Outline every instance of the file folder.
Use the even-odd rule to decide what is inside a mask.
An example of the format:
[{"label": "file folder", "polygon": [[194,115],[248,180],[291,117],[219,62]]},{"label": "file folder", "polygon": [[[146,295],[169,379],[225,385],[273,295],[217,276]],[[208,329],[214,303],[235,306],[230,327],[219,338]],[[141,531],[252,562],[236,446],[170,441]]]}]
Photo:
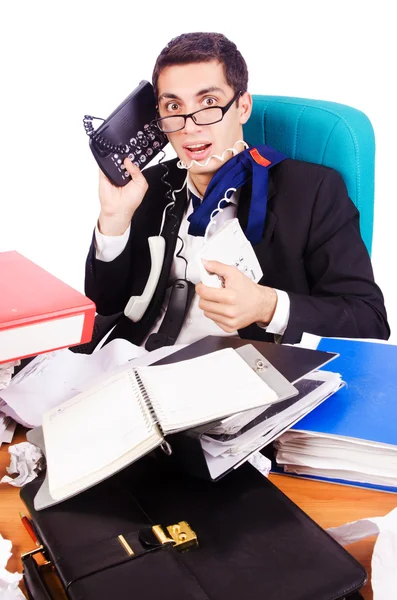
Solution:
[{"label": "file folder", "polygon": [[[292,430],[324,434],[328,436],[342,439],[351,438],[372,442],[376,444],[387,444],[393,447],[397,446],[397,346],[388,343],[332,338],[321,338],[317,350],[337,352],[338,356],[335,362],[335,367],[341,374],[347,385],[339,391],[326,402],[318,407],[292,427]],[[359,482],[346,478],[334,478],[317,475],[308,475],[285,472],[280,465],[275,464],[273,470],[278,473],[310,479],[397,493],[397,486],[387,486],[363,481]]]},{"label": "file folder", "polygon": [[[288,381],[292,384],[304,376],[316,370],[332,361],[339,355],[335,352],[314,350],[253,340],[246,340],[238,337],[220,336],[208,336],[162,359],[154,364],[166,364],[181,361],[229,347],[239,350],[248,343],[262,356]],[[171,458],[177,462],[180,467],[193,474],[204,479],[217,480],[223,477],[248,460],[251,455],[259,450],[258,448],[247,454],[239,461],[225,462],[225,469],[213,478],[200,442],[201,437],[214,423],[170,436],[169,441],[173,450]],[[267,375],[263,374],[265,381],[272,387],[273,383],[272,379],[266,379]]]}]

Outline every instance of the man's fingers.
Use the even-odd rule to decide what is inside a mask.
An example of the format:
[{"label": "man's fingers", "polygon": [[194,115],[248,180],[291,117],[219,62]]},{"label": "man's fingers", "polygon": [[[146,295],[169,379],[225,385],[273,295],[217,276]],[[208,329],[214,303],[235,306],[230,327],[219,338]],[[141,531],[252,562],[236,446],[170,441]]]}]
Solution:
[{"label": "man's fingers", "polygon": [[139,185],[142,185],[147,186],[147,182],[146,179],[139,168],[127,157],[127,158],[124,159],[124,163],[123,163],[126,168],[126,170],[130,175],[132,180]]},{"label": "man's fingers", "polygon": [[[140,170],[130,159],[127,158],[123,161],[126,168],[131,177],[131,180],[135,183],[143,187],[148,187],[147,181],[146,179]],[[106,182],[116,188],[100,168],[99,170],[99,178],[100,184]]]},{"label": "man's fingers", "polygon": [[210,313],[204,313],[205,316],[210,319],[215,323],[223,330],[228,333],[232,333],[237,330],[236,327],[232,326],[230,320],[225,317],[223,318],[216,314],[212,313],[208,312]]},{"label": "man's fingers", "polygon": [[218,261],[210,261],[205,259],[201,259],[205,268],[208,272],[216,274],[224,278],[230,277],[235,271],[236,267],[224,264]]},{"label": "man's fingers", "polygon": [[220,303],[227,304],[232,304],[234,301],[235,303],[236,295],[235,291],[230,289],[224,288],[216,288],[208,286],[202,283],[197,284],[195,289],[197,294],[204,300]]},{"label": "man's fingers", "polygon": [[204,300],[202,298],[199,302],[199,308],[206,314],[221,315],[227,319],[231,319],[236,317],[237,310],[235,306],[231,305],[225,305],[224,303],[220,303]]}]

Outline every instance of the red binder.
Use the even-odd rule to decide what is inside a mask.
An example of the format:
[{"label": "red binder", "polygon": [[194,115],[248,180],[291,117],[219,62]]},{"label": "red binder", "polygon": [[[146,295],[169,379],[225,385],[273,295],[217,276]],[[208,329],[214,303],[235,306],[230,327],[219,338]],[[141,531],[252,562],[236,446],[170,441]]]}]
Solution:
[{"label": "red binder", "polygon": [[18,359],[65,347],[68,347],[91,341],[95,315],[95,304],[83,294],[74,289],[16,251],[0,252],[0,363]]}]

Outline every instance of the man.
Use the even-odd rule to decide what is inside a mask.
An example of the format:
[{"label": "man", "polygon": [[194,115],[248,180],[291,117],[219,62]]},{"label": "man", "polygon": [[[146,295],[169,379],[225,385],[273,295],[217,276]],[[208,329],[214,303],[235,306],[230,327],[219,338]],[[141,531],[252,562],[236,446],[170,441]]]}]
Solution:
[{"label": "man", "polygon": [[[142,318],[136,324],[123,315],[110,337],[124,337],[136,344],[152,348],[150,335],[160,330],[175,279],[187,279],[195,284],[195,295],[183,321],[181,331],[172,334],[178,343],[188,343],[210,334],[221,335],[237,334],[244,338],[268,341],[299,342],[304,331],[324,336],[375,338],[387,339],[390,333],[381,291],[374,281],[369,257],[359,232],[359,217],[339,173],[322,166],[286,159],[268,169],[268,189],[256,198],[265,176],[244,148],[242,127],[250,117],[253,102],[247,90],[248,76],[246,64],[235,45],[219,33],[189,33],[173,39],[158,57],[153,74],[153,84],[158,104],[159,126],[165,132],[178,157],[189,169],[178,169],[176,159],[167,163],[169,174],[167,178],[175,193],[175,205],[165,212],[163,235],[166,240],[165,259],[155,294]],[[87,260],[86,294],[96,302],[99,314],[108,315],[123,311],[130,297],[142,294],[150,272],[148,237],[159,235],[165,206],[169,203],[168,188],[163,182],[164,166],[158,165],[142,172],[126,158],[124,165],[133,179],[127,186],[116,188],[100,173],[100,216]],[[222,290],[201,284],[193,258],[203,243],[203,231],[192,235],[192,220],[204,196],[203,207],[210,200],[206,195],[216,173],[221,177],[226,192],[231,167],[240,159],[251,160],[252,175],[231,195],[231,201],[217,217],[215,227],[236,216],[247,234],[253,204],[266,208],[264,222],[259,226],[260,239],[251,240],[263,272],[261,282],[255,283],[235,267],[212,261],[205,264],[205,268],[223,279]],[[210,115],[215,111],[197,112],[218,106],[216,122]],[[258,153],[259,162],[267,159]]]}]

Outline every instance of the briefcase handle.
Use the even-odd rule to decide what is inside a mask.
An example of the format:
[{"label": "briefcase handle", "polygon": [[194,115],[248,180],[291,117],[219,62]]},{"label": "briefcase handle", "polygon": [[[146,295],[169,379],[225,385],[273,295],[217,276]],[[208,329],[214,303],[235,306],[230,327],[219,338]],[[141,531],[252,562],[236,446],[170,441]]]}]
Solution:
[{"label": "briefcase handle", "polygon": [[24,582],[30,600],[52,600],[47,588],[42,578],[39,570],[39,566],[32,555],[26,555],[22,558]]}]

